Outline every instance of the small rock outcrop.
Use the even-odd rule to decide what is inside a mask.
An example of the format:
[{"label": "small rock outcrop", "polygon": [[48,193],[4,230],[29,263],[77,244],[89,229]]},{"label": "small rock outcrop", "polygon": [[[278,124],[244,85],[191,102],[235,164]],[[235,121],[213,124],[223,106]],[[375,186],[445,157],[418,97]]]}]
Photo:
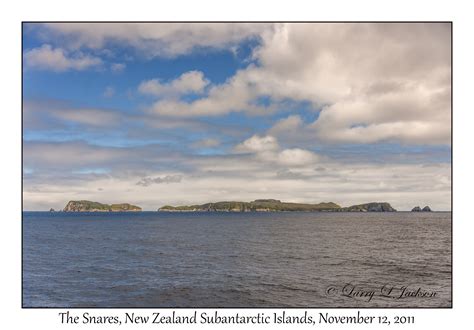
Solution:
[{"label": "small rock outcrop", "polygon": [[414,207],[411,211],[414,212],[430,212],[432,211],[429,206],[425,206],[422,210],[419,206]]}]

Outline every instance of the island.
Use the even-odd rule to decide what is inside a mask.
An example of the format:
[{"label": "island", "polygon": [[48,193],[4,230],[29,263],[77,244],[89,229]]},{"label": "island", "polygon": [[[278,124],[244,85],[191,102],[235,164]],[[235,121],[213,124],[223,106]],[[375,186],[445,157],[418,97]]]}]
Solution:
[{"label": "island", "polygon": [[166,205],[157,210],[161,212],[281,212],[285,211],[330,212],[392,212],[396,211],[388,202],[375,202],[344,207],[332,202],[324,202],[316,204],[295,203],[285,202],[274,199],[258,199],[250,202],[230,201],[226,201],[185,206],[174,206]]},{"label": "island", "polygon": [[419,206],[416,206],[410,211],[415,212],[430,212],[432,211],[430,207],[429,206],[425,206],[422,210]]},{"label": "island", "polygon": [[90,201],[84,200],[78,201],[69,201],[63,210],[65,212],[131,212],[142,211],[141,207],[127,203],[113,204],[105,204],[97,202]]},{"label": "island", "polygon": [[370,203],[355,205],[348,207],[341,208],[341,209],[337,211],[349,212],[395,212],[396,210],[389,203],[385,202],[372,202]]}]

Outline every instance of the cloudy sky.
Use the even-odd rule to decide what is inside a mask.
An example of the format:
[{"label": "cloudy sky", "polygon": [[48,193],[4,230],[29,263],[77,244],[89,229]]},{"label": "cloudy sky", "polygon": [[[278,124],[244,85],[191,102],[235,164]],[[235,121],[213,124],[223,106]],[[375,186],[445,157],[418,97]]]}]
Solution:
[{"label": "cloudy sky", "polygon": [[450,210],[451,100],[451,24],[82,24],[56,24],[24,24],[23,29],[23,193],[25,210],[61,209],[70,200],[87,199],[106,203],[129,202],[152,211],[165,204],[184,204],[223,200],[248,201],[259,198],[272,198],[296,202],[332,201],[344,206],[371,201],[387,201],[401,211],[429,204],[434,210]]}]

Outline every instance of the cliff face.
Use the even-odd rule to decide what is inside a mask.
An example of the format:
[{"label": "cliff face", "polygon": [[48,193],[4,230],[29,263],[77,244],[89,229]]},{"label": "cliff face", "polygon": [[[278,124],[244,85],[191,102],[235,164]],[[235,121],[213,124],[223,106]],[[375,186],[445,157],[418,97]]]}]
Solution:
[{"label": "cliff face", "polygon": [[139,211],[143,210],[140,207],[126,203],[120,204],[112,204],[112,205],[89,201],[85,200],[79,201],[69,201],[63,210],[65,212],[114,212],[135,211]]}]

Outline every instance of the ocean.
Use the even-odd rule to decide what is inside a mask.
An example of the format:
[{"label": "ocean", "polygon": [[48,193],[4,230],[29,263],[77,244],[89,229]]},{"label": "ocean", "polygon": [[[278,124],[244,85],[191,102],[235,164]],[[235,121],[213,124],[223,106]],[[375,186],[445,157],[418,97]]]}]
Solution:
[{"label": "ocean", "polygon": [[192,213],[142,212],[132,213],[99,213],[23,212],[23,307],[314,307],[399,307],[451,307],[451,212],[416,213],[412,212],[372,213],[307,212],[227,213],[214,212]]}]

